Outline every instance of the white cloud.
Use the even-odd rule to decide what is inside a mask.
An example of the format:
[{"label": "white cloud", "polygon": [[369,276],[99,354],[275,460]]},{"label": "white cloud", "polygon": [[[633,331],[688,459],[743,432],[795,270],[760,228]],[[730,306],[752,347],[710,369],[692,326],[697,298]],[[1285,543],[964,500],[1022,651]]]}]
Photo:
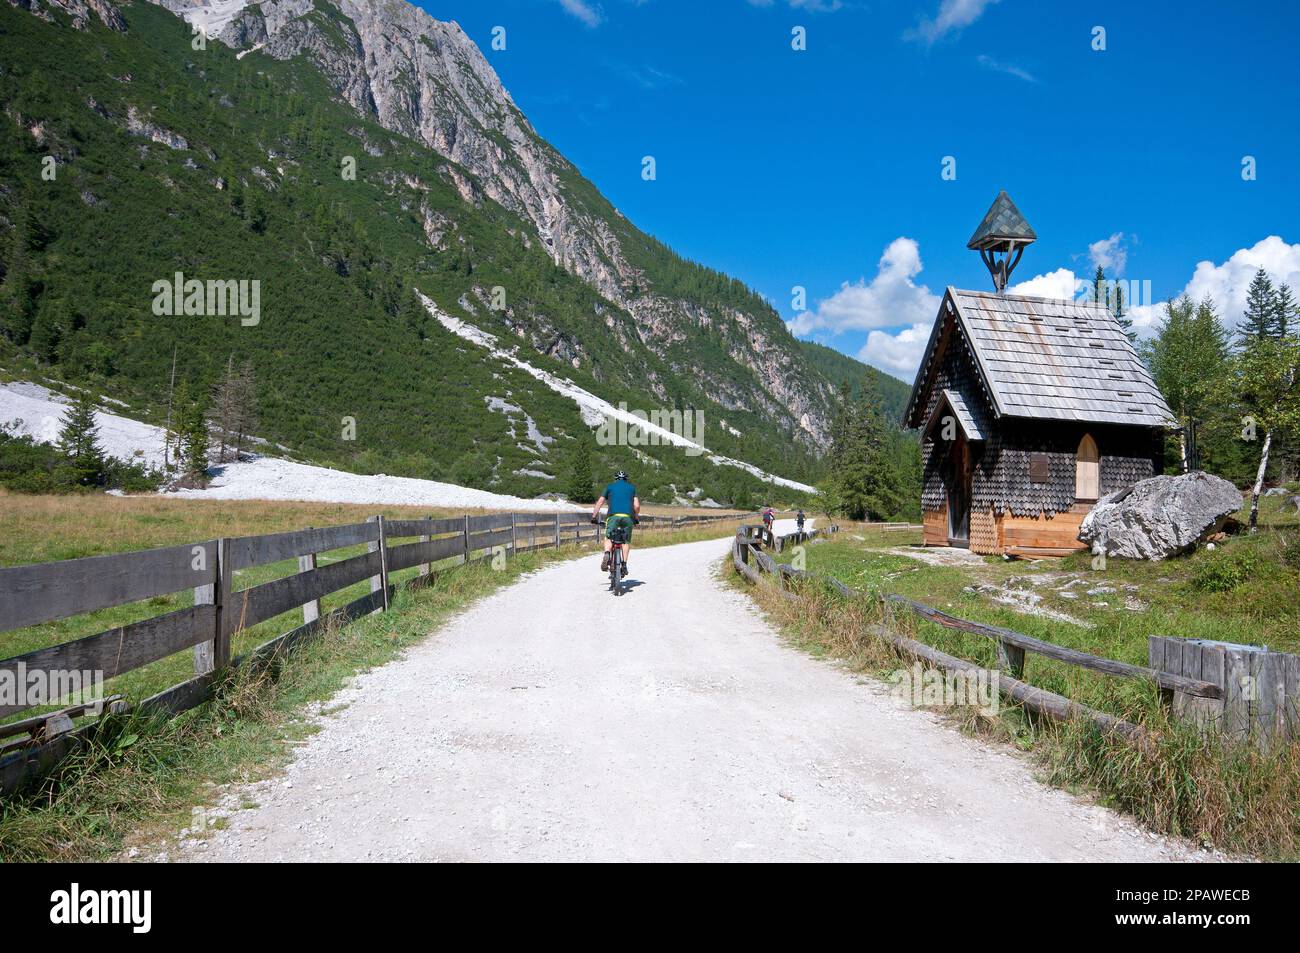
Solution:
[{"label": "white cloud", "polygon": [[1071,300],[1075,299],[1080,285],[1080,280],[1071,269],[1061,268],[1051,272],[1039,275],[1020,283],[1008,287],[1008,293],[1014,295]]},{"label": "white cloud", "polygon": [[586,0],[559,0],[560,5],[569,13],[589,27],[598,26],[604,19],[603,11],[599,5],[594,5]]},{"label": "white cloud", "polygon": [[1038,83],[1037,79],[1025,69],[1014,64],[1001,62],[987,55],[980,54],[977,58],[977,62],[986,69],[1007,74],[1031,83]]},{"label": "white cloud", "polygon": [[1300,244],[1287,244],[1281,237],[1273,235],[1260,241],[1250,248],[1237,250],[1224,264],[1216,265],[1207,260],[1198,263],[1185,291],[1196,302],[1208,295],[1213,298],[1226,324],[1231,327],[1238,323],[1246,306],[1247,289],[1256,272],[1263,267],[1275,285],[1284,283],[1300,293]]},{"label": "white cloud", "polygon": [[942,0],[938,11],[933,19],[922,19],[916,28],[904,34],[905,38],[921,40],[931,45],[951,33],[958,32],[976,21],[987,8],[999,0]]},{"label": "white cloud", "polygon": [[[1216,264],[1208,260],[1197,263],[1190,281],[1173,298],[1185,293],[1196,303],[1208,296],[1212,299],[1225,326],[1231,330],[1239,324],[1246,305],[1247,290],[1257,271],[1262,267],[1275,284],[1289,284],[1293,290],[1300,291],[1300,243],[1290,245],[1277,235],[1264,238],[1251,247],[1237,250],[1224,263]],[[1128,316],[1142,336],[1149,336],[1166,311],[1164,302],[1136,306],[1128,310]]]},{"label": "white cloud", "polygon": [[1116,232],[1108,238],[1090,244],[1088,250],[1090,261],[1094,267],[1100,267],[1104,269],[1108,278],[1114,279],[1122,276],[1126,266],[1127,258],[1127,249],[1124,243],[1124,236],[1122,232]]},{"label": "white cloud", "polygon": [[877,330],[871,331],[866,342],[857,355],[857,359],[908,381],[913,380],[929,339],[932,328],[932,320],[917,323],[894,334]]},{"label": "white cloud", "polygon": [[923,285],[917,285],[913,280],[923,268],[917,242],[911,238],[898,237],[886,248],[878,264],[878,273],[869,283],[863,278],[855,284],[844,283],[837,293],[818,303],[817,310],[800,313],[790,324],[793,334],[802,335],[823,329],[836,333],[854,330],[870,330],[924,322],[928,326],[937,312],[940,298]]}]

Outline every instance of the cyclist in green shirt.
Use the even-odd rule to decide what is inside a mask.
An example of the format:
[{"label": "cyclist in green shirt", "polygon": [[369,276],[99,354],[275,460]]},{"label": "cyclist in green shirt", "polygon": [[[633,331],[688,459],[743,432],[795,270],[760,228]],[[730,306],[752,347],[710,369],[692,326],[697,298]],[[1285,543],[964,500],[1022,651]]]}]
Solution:
[{"label": "cyclist in green shirt", "polygon": [[626,473],[620,470],[612,483],[607,486],[596,503],[592,516],[593,523],[597,521],[602,506],[608,505],[608,514],[601,571],[608,572],[610,555],[613,545],[611,534],[618,529],[622,538],[622,575],[626,576],[633,526],[639,519],[640,502],[634,485],[630,483]]}]

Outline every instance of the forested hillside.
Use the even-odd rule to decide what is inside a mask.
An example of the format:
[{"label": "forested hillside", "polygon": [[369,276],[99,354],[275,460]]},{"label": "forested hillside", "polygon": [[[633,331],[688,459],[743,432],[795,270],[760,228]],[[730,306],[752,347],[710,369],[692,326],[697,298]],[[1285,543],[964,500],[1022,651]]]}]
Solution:
[{"label": "forested hillside", "polygon": [[[548,256],[533,225],[489,198],[474,175],[412,138],[387,130],[339,99],[325,77],[307,59],[238,54],[218,41],[195,51],[189,26],[159,6],[134,2],[120,7],[123,30],[108,29],[94,17],[75,30],[58,11],[46,19],[0,4],[0,34],[6,53],[0,73],[0,342],[4,368],[82,383],[131,405],[133,414],[161,423],[172,372],[196,394],[212,386],[231,357],[255,365],[260,435],[312,460],[356,470],[428,477],[529,496],[557,489],[576,441],[592,435],[573,402],[447,331],[418,304],[415,287],[463,320],[519,340],[522,357],[616,404],[704,409],[708,447],[780,475],[810,482],[820,474],[818,440],[747,396],[755,390],[754,370],[737,361],[735,339],[747,333],[735,310],[767,306],[742,284],[683,260],[644,234],[622,247],[658,296],[689,298],[700,310],[699,326],[647,347],[643,324]],[[596,471],[635,464],[649,496],[666,497],[669,483],[723,499],[757,479],[741,471],[659,448],[594,447]],[[180,272],[186,279],[259,281],[260,311],[256,325],[229,315],[157,316],[152,287]],[[827,420],[834,404],[831,358],[800,363]],[[605,201],[575,172],[566,184],[585,209]],[[881,396],[887,409],[896,398],[886,377]],[[493,288],[504,289],[505,309],[494,309]]]}]

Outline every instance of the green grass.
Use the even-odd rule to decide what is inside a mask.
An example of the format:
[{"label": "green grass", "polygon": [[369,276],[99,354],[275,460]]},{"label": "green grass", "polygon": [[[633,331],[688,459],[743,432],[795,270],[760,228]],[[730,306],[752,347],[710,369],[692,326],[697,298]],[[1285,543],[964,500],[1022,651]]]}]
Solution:
[{"label": "green grass", "polygon": [[[907,551],[901,536],[845,526],[843,532],[806,548],[807,569],[834,576],[865,594],[898,593],[963,618],[1003,626],[1048,641],[1135,664],[1146,665],[1148,635],[1197,636],[1296,651],[1300,648],[1300,525],[1272,499],[1263,504],[1263,527],[1257,535],[1232,537],[1215,548],[1155,564],[1109,560],[1104,569],[1094,570],[1089,555],[1033,562],[989,558],[961,567],[929,565],[891,550]],[[1229,746],[1172,720],[1149,683],[1094,673],[1028,653],[1025,681],[1145,726],[1152,744],[1144,748],[1102,736],[1085,722],[1065,724],[1034,718],[1014,706],[992,719],[961,709],[951,713],[965,729],[1011,743],[1034,754],[1048,781],[1075,790],[1091,791],[1107,804],[1133,814],[1155,830],[1272,859],[1300,859],[1300,742],[1261,752],[1250,746]],[[901,666],[899,656],[868,628],[880,623],[955,656],[994,668],[994,644],[989,639],[940,627],[899,608],[888,614],[875,599],[846,600],[825,584],[806,582],[793,603],[778,598],[770,584],[749,587],[736,575],[796,645],[814,654],[846,660],[852,669],[882,675]],[[1040,606],[1072,615],[1079,624],[1042,618],[996,602],[977,586],[1000,588],[1016,583],[1043,596]],[[1063,598],[1055,591],[1077,577],[1078,599]],[[1116,591],[1090,596],[1101,585]],[[1124,596],[1137,600],[1125,609]]]},{"label": "green grass", "polygon": [[[211,702],[170,721],[109,720],[93,746],[73,757],[35,787],[0,803],[0,861],[103,860],[134,844],[152,844],[189,826],[192,807],[213,801],[217,786],[274,775],[290,754],[292,745],[315,730],[301,715],[304,704],[330,699],[351,675],[393,659],[402,649],[427,637],[448,617],[530,571],[593,550],[593,544],[512,555],[500,571],[485,563],[438,572],[431,586],[412,591],[400,588],[388,612],[365,617],[345,627],[333,626],[266,672],[240,670]],[[100,508],[127,507],[120,537],[153,546],[211,535],[214,510],[195,506],[192,501],[129,501],[100,498]],[[112,681],[108,687],[137,699],[192,675],[191,653],[184,652]],[[68,622],[0,635],[0,658],[24,650],[24,644],[51,644],[87,628],[97,632],[116,609]],[[637,549],[723,537],[734,531],[734,523],[638,534]],[[277,524],[299,518],[316,504],[224,504],[238,523],[256,513]],[[298,613],[288,613],[241,634],[234,651],[249,648],[300,623]],[[295,563],[250,570],[238,584],[243,587],[297,568]],[[328,599],[327,610],[369,590],[364,582]],[[48,500],[56,510],[96,505],[85,498]],[[184,596],[173,603],[131,607],[148,615],[182,604]],[[317,509],[346,514],[357,508],[322,506]],[[394,575],[399,581],[414,575],[415,569]],[[70,530],[73,523],[54,521]],[[85,555],[72,545],[68,552]]]},{"label": "green grass", "polygon": [[[1265,644],[1278,651],[1300,652],[1300,566],[1286,562],[1300,546],[1300,521],[1282,514],[1278,500],[1263,503],[1263,524],[1259,534],[1230,537],[1212,551],[1201,547],[1194,554],[1157,563],[1111,559],[1099,570],[1088,553],[1057,560],[1024,561],[987,557],[973,566],[934,566],[894,552],[908,548],[897,539],[905,534],[863,533],[849,527],[826,542],[807,547],[808,569],[831,575],[864,593],[897,593],[963,618],[1009,628],[1051,642],[1134,664],[1147,665],[1149,635],[1215,639],[1246,644]],[[1151,707],[1159,699],[1146,683],[1110,678],[1029,654],[1026,671],[1032,683],[1120,715]],[[993,641],[916,619],[918,637],[944,651],[988,666],[995,662]],[[1008,587],[1036,595],[1036,608],[1072,618],[1079,624],[1036,615],[993,598]]]}]

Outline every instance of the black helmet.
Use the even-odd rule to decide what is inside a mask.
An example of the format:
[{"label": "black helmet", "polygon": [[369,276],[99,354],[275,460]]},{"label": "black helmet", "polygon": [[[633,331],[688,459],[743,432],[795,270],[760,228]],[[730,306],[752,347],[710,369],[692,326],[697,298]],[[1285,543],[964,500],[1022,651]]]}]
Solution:
[{"label": "black helmet", "polygon": [[615,475],[615,480],[627,480],[628,476],[626,472],[620,469]]}]

